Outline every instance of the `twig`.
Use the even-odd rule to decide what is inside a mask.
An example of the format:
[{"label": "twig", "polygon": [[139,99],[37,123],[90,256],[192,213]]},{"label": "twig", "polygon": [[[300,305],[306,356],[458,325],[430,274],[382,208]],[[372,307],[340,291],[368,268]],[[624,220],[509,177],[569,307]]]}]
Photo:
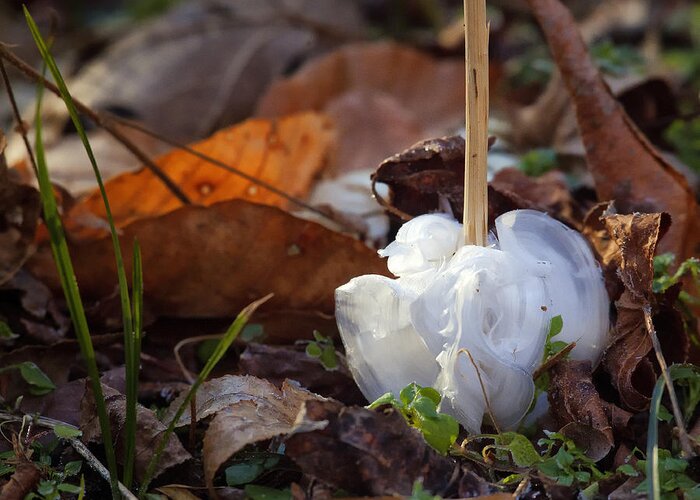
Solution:
[{"label": "twig", "polygon": [[173,348],[173,353],[176,361],[183,375],[189,384],[193,384],[196,380],[196,376],[186,368],[179,351],[187,344],[195,343],[207,340],[217,340],[223,338],[224,334],[210,334],[208,335],[204,335],[186,338],[178,342]]},{"label": "twig", "polygon": [[668,371],[668,366],[662,352],[661,347],[653,322],[651,306],[647,303],[642,307],[646,329],[649,334],[656,357],[661,369],[663,378],[668,391],[673,413],[677,426],[679,434],[679,442],[683,451],[687,459],[696,456],[692,443],[692,439],[686,430],[683,414],[680,408],[674,386]]},{"label": "twig", "polygon": [[486,405],[487,412],[498,434],[501,434],[498,424],[495,418],[491,407],[489,398],[486,391],[481,375],[480,370],[475,361],[472,355],[469,350],[465,348],[460,348],[457,354],[466,353],[469,359],[476,371],[478,379],[481,389]]},{"label": "twig", "polygon": [[[73,99],[75,105],[79,112],[86,116],[96,124],[104,129],[126,148],[156,176],[173,194],[180,201],[186,205],[191,204],[190,200],[174,181],[168,177],[154,161],[135,144],[114,126],[114,121],[104,114],[96,112],[77,99]],[[40,83],[49,90],[60,97],[60,92],[57,86],[46,79],[28,64],[11,52],[5,44],[0,43],[0,57],[13,66],[32,81]]]},{"label": "twig", "polygon": [[31,145],[27,136],[27,130],[24,122],[22,119],[16,100],[3,60],[0,57],[0,70],[15,120],[17,124],[17,129],[20,134],[25,145],[30,162],[36,176],[38,171],[37,169],[36,162]]},{"label": "twig", "polygon": [[[72,446],[88,463],[96,472],[106,480],[109,481],[109,472],[105,466],[101,463],[79,439],[75,438],[70,438],[69,441]],[[129,500],[137,500],[137,497],[130,492],[123,483],[118,482],[119,491],[123,497]]]},{"label": "twig", "polygon": [[489,101],[488,54],[489,27],[487,23],[485,0],[464,0],[465,38],[466,121],[464,208],[463,213],[464,243],[468,245],[476,245],[483,246],[487,244],[488,219],[487,182],[488,125]]}]

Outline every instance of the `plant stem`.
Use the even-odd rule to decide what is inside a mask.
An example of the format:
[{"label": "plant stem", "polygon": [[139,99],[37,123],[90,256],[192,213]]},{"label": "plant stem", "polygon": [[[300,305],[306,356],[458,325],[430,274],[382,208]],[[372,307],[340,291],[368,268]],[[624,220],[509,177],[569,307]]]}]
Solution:
[{"label": "plant stem", "polygon": [[489,29],[486,18],[486,0],[464,0],[465,40],[466,113],[465,174],[463,222],[464,232],[464,244],[485,246],[487,242],[488,216],[487,183],[488,121],[489,105],[488,52]]},{"label": "plant stem", "polygon": [[689,435],[685,426],[683,414],[680,408],[674,386],[668,371],[668,366],[662,352],[661,347],[653,322],[651,310],[651,306],[648,304],[643,307],[643,314],[647,331],[650,336],[655,353],[662,372],[662,376],[666,385],[671,403],[673,413],[679,433],[679,442],[686,458],[693,458],[696,454],[692,445],[692,439]]}]

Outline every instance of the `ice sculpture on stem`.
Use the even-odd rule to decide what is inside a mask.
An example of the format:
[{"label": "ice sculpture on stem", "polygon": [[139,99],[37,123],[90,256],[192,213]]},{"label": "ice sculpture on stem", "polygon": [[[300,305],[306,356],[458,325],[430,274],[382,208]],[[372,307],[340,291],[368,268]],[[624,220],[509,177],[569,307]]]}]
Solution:
[{"label": "ice sculpture on stem", "polygon": [[351,370],[363,394],[371,401],[388,392],[397,393],[411,382],[436,388],[443,394],[443,410],[455,416],[470,432],[479,432],[487,408],[499,427],[508,429],[516,425],[528,410],[534,394],[533,373],[540,365],[551,319],[561,314],[565,325],[556,340],[577,343],[570,355],[575,359],[589,359],[595,366],[603,350],[609,325],[609,302],[600,270],[587,243],[579,233],[543,213],[531,210],[516,210],[498,217],[494,234],[488,242],[486,219],[486,173],[488,97],[485,6],[483,0],[465,0],[466,39],[467,113],[467,135],[465,161],[465,226],[444,213],[419,216],[401,226],[394,242],[381,252],[396,279],[373,275],[357,277],[336,291],[336,316]]}]

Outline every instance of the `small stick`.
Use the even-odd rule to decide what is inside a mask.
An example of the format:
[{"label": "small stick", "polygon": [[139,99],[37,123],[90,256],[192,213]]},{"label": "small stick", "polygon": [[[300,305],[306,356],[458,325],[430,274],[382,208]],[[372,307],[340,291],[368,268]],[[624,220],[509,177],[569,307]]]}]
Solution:
[{"label": "small stick", "polygon": [[474,245],[485,246],[487,242],[488,217],[487,184],[488,122],[489,104],[488,53],[489,29],[486,18],[486,0],[464,0],[465,40],[466,112],[465,175],[463,221],[465,245]]},{"label": "small stick", "polygon": [[689,435],[684,422],[683,412],[681,411],[673,383],[668,371],[668,366],[662,351],[660,343],[653,322],[651,307],[648,303],[642,308],[645,322],[645,326],[650,336],[657,360],[660,366],[671,404],[673,414],[679,434],[678,436],[682,451],[686,458],[691,458],[696,456],[693,446],[693,438]]}]

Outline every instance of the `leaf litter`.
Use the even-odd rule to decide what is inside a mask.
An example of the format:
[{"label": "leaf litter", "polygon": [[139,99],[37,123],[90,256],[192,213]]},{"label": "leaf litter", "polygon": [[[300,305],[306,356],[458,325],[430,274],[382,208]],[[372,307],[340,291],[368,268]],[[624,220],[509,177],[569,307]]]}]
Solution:
[{"label": "leaf litter", "polygon": [[[147,321],[142,358],[141,404],[137,410],[136,480],[141,479],[159,439],[185,397],[188,378],[173,362],[169,350],[181,339],[191,338],[196,348],[184,350],[186,370],[194,374],[206,359],[206,342],[196,339],[220,331],[220,324],[253,299],[272,292],[275,296],[255,317],[260,337],[237,339],[213,378],[203,384],[178,421],[155,471],[154,490],[163,498],[263,498],[264,493],[299,498],[336,495],[443,497],[596,497],[634,498],[646,492],[647,428],[653,387],[664,371],[658,352],[670,364],[699,358],[692,273],[674,279],[675,267],[697,254],[697,194],[659,151],[658,118],[639,111],[674,95],[675,88],[649,84],[612,94],[596,65],[612,63],[590,58],[573,18],[557,0],[528,0],[559,70],[548,87],[519,84],[501,96],[516,129],[502,135],[495,121],[493,155],[504,149],[521,157],[531,137],[556,153],[544,170],[498,167],[489,185],[489,220],[518,207],[544,211],[586,236],[604,272],[613,324],[602,361],[598,365],[567,359],[567,350],[547,364],[548,386],[522,428],[497,431],[486,418],[480,436],[439,428],[449,420],[436,404],[380,402],[368,408],[347,367],[334,325],[334,289],[356,275],[387,274],[386,263],[363,243],[365,229],[351,218],[386,211],[391,229],[381,237],[390,242],[401,220],[440,210],[462,217],[464,140],[454,135],[463,120],[463,68],[458,51],[426,45],[424,35],[409,41],[358,42],[337,26],[294,9],[267,16],[263,7],[243,6],[233,17],[257,22],[249,30],[272,33],[250,58],[253,69],[272,57],[264,51],[294,37],[316,37],[313,48],[289,45],[270,73],[250,74],[260,85],[246,91],[243,75],[234,94],[215,93],[219,109],[198,122],[186,105],[168,115],[158,102],[129,101],[149,127],[249,176],[245,179],[179,147],[154,160],[192,201],[186,206],[146,168],[114,176],[106,185],[130,273],[130,248],[136,239],[142,247]],[[1,417],[23,452],[48,446],[41,432],[22,424],[22,415],[37,415],[80,428],[82,439],[99,458],[100,432],[80,356],[66,320],[54,266],[39,217],[37,191],[21,182],[18,169],[0,167],[1,217],[0,228],[0,321],[12,334],[0,338],[0,368],[36,365],[36,370],[11,369],[0,373]],[[115,268],[98,192],[66,199],[63,215],[77,278],[86,301],[104,314],[114,300]],[[663,475],[665,492],[696,493],[694,458],[678,453],[679,428],[697,435],[697,412],[686,411],[678,423],[671,398],[663,398],[658,426],[658,460],[677,471]],[[118,322],[102,322],[94,339],[118,456],[122,461],[125,408],[122,341],[110,333]],[[362,207],[349,214],[332,205],[310,222],[296,201],[310,204],[319,180],[374,169],[352,188],[362,190]],[[0,443],[0,488],[11,498],[20,498],[62,468],[59,460],[37,468],[33,459],[18,464],[4,458],[20,450]],[[126,45],[101,54],[76,80],[76,96],[93,89],[98,97],[85,100],[99,108],[108,101],[94,78],[115,61]],[[495,6],[508,23],[491,25],[495,47],[508,48],[510,26],[529,26],[517,7]],[[509,86],[506,52],[492,54],[491,90]],[[697,379],[675,382],[680,404],[697,404]],[[599,17],[579,20],[587,41],[612,29]],[[106,496],[107,484],[90,470],[87,492]],[[538,104],[528,107],[508,99],[527,88]],[[284,76],[283,61],[319,53]],[[432,424],[450,440],[431,439],[419,422]],[[580,139],[584,156],[562,147],[564,135],[568,145]],[[663,252],[673,252],[676,265],[658,266]],[[542,116],[546,99],[563,115]],[[372,8],[352,5],[352,13],[372,17]],[[183,79],[195,96],[208,87]],[[70,443],[59,441],[56,455],[72,453]],[[331,350],[338,366],[320,358],[326,348]],[[172,69],[164,66],[148,77],[156,80]],[[432,421],[409,407],[436,414]],[[158,30],[156,23],[143,31],[146,38]],[[663,271],[666,287],[654,287]],[[274,194],[256,179],[286,194]],[[531,113],[529,125],[517,119]]]}]

